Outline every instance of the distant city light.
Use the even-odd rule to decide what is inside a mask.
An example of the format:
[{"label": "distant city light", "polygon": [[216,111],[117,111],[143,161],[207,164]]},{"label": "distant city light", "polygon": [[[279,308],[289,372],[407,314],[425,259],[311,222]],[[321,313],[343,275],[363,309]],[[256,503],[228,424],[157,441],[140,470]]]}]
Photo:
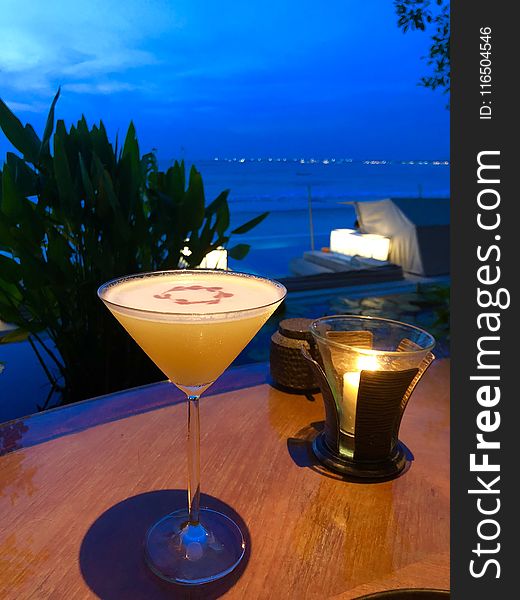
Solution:
[{"label": "distant city light", "polygon": [[235,157],[231,158],[215,156],[213,161],[234,162],[244,163],[249,162],[253,163],[268,162],[291,162],[300,164],[321,165],[337,165],[355,163],[355,162],[366,165],[389,165],[396,164],[416,166],[449,166],[450,162],[447,160],[405,160],[395,161],[384,159],[375,159],[355,160],[351,158],[339,158],[335,157],[325,158],[309,158],[265,157],[253,157],[247,158],[243,157],[239,158]]}]

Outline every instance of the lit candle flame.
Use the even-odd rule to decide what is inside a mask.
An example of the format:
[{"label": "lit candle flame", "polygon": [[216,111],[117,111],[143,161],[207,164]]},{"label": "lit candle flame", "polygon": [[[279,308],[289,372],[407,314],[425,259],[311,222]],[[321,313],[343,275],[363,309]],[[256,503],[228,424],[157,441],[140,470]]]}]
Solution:
[{"label": "lit candle flame", "polygon": [[373,355],[359,355],[357,361],[357,369],[360,371],[364,370],[368,370],[373,371],[378,370],[379,364],[377,358]]},{"label": "lit candle flame", "polygon": [[358,393],[359,389],[361,371],[366,370],[371,371],[375,371],[379,369],[379,363],[375,355],[359,355],[357,359],[357,371],[347,372],[343,375],[343,401],[340,421],[342,430],[353,435],[354,433]]}]

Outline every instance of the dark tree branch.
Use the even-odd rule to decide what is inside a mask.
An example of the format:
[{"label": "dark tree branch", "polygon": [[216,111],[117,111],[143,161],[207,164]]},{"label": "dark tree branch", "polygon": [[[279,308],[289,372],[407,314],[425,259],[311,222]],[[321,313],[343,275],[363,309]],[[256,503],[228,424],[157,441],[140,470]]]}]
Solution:
[{"label": "dark tree branch", "polygon": [[393,0],[398,20],[398,26],[404,32],[416,30],[422,31],[433,30],[431,37],[431,44],[428,56],[423,58],[431,68],[432,74],[421,78],[419,84],[432,90],[439,89],[446,93],[450,92],[450,23],[449,0]]}]

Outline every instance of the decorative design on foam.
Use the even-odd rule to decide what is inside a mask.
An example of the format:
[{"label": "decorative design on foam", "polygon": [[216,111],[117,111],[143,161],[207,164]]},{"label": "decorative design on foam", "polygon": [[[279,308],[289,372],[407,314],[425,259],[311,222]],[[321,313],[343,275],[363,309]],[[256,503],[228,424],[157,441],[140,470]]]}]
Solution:
[{"label": "decorative design on foam", "polygon": [[[200,304],[219,304],[222,299],[234,296],[234,293],[225,292],[222,287],[214,286],[206,286],[198,285],[184,286],[181,285],[170,288],[161,294],[155,294],[154,298],[168,300],[177,304],[183,305]],[[208,298],[208,294],[210,294],[209,299],[194,300],[190,300],[186,298],[178,297],[172,297],[174,292],[181,292],[183,291],[195,291],[200,292],[198,297],[204,297]]]}]

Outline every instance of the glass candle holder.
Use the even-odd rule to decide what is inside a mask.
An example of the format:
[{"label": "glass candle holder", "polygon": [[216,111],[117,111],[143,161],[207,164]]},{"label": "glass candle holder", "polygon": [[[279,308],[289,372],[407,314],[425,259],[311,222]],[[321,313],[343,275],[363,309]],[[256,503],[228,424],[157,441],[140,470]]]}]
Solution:
[{"label": "glass candle holder", "polygon": [[321,318],[311,324],[310,329],[319,352],[317,361],[308,352],[303,353],[314,370],[322,391],[326,417],[324,430],[313,441],[313,450],[320,462],[333,471],[358,478],[371,479],[390,478],[398,475],[406,465],[407,449],[397,437],[404,412],[414,388],[434,358],[431,351],[435,344],[434,338],[422,329],[400,322],[379,318],[340,315]]}]

